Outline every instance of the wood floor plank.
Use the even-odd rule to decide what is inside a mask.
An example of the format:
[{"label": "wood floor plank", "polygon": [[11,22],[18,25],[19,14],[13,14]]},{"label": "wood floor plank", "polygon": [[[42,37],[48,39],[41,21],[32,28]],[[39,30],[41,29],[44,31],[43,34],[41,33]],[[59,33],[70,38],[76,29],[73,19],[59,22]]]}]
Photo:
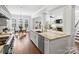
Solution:
[{"label": "wood floor plank", "polygon": [[21,39],[16,39],[14,42],[13,53],[16,54],[40,54],[41,53],[36,47],[33,43],[28,37],[28,34],[27,36],[20,40]]}]

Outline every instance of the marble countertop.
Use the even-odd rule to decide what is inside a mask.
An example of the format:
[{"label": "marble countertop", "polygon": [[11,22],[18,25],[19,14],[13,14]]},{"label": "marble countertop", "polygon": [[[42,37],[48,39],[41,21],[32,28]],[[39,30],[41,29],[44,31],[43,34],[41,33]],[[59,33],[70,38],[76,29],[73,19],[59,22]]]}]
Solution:
[{"label": "marble countertop", "polygon": [[64,37],[68,36],[70,36],[62,32],[54,31],[49,31],[47,32],[39,33],[40,35],[50,40],[56,39]]},{"label": "marble countertop", "polygon": [[58,39],[64,37],[71,36],[63,32],[57,31],[52,31],[48,30],[50,31],[40,33],[36,33],[50,40]]}]

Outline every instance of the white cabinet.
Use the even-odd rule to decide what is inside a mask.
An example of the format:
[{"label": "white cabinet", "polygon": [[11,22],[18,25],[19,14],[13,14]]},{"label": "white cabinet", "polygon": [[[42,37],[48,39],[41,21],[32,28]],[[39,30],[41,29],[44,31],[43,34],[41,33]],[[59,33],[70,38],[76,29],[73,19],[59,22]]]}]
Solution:
[{"label": "white cabinet", "polygon": [[38,47],[43,54],[44,52],[44,37],[43,37],[39,35],[38,36]]},{"label": "white cabinet", "polygon": [[30,32],[30,38],[34,44],[38,47],[38,36],[35,32],[31,31]]},{"label": "white cabinet", "polygon": [[64,38],[54,39],[56,40],[51,40],[45,39],[44,48],[44,53],[46,54],[50,53],[48,54],[63,54],[68,53],[69,49],[68,51],[69,44],[68,46],[68,39],[69,41],[70,37],[62,37]]},{"label": "white cabinet", "polygon": [[34,44],[35,44],[37,48],[39,48],[42,53],[44,53],[44,37],[42,37],[35,32],[31,31],[30,32],[30,38]]},{"label": "white cabinet", "polygon": [[35,32],[31,31],[30,32],[30,38],[37,47],[38,48],[39,48],[42,53],[47,54],[65,54],[69,52],[69,44],[70,36],[60,37],[62,38],[51,39],[51,40],[44,37]]},{"label": "white cabinet", "polygon": [[34,34],[34,39],[33,39],[36,46],[38,47],[38,35],[36,34]]}]

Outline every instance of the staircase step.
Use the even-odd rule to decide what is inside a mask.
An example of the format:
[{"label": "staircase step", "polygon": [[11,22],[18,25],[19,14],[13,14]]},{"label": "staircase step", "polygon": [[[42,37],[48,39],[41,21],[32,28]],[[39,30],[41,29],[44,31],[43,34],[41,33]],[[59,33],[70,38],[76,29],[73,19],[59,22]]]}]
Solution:
[{"label": "staircase step", "polygon": [[79,32],[78,30],[77,32]]},{"label": "staircase step", "polygon": [[76,35],[76,37],[79,37],[79,35]]},{"label": "staircase step", "polygon": [[75,42],[79,43],[79,40],[75,40]]},{"label": "staircase step", "polygon": [[79,40],[79,39],[76,38],[75,40]]},{"label": "staircase step", "polygon": [[78,35],[79,35],[79,33],[75,33]]},{"label": "staircase step", "polygon": [[0,42],[0,45],[4,45],[6,43]]},{"label": "staircase step", "polygon": [[77,38],[79,38],[79,36],[74,37]]}]

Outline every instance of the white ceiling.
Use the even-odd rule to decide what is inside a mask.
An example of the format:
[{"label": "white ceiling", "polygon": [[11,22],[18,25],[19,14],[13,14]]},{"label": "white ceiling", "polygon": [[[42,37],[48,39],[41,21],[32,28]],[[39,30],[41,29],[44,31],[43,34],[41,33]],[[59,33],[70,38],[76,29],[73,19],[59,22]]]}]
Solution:
[{"label": "white ceiling", "polygon": [[32,15],[33,14],[40,9],[44,7],[44,5],[6,5],[7,8],[11,14],[16,15]]}]

